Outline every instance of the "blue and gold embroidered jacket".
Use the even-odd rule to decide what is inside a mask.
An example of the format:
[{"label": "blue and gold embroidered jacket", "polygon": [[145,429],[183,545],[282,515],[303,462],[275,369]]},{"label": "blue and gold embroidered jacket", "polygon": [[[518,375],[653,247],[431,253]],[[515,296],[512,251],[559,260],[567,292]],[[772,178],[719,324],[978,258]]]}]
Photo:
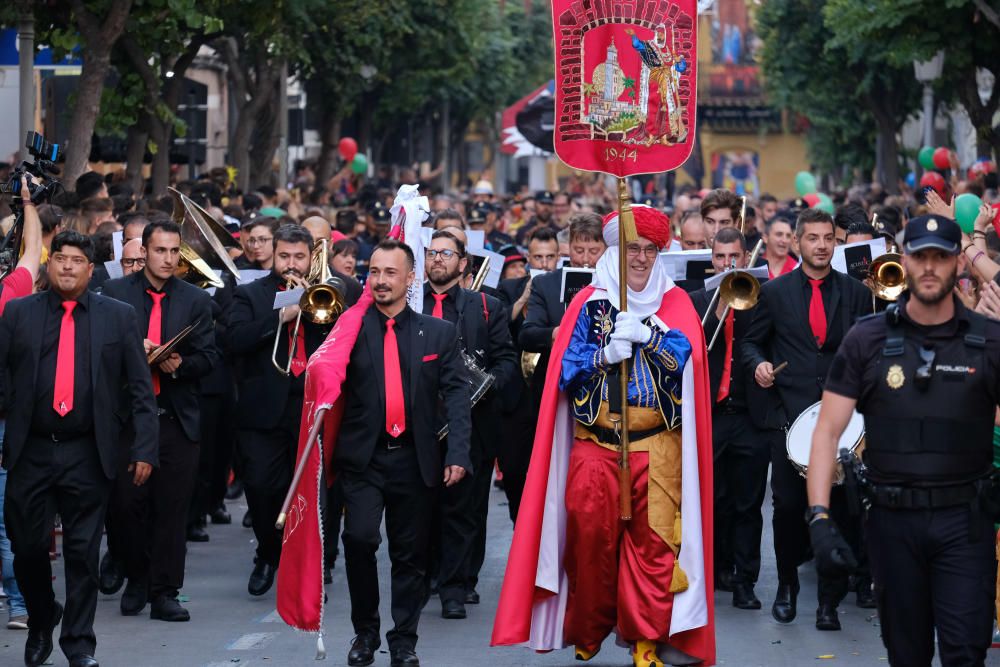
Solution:
[{"label": "blue and gold embroidered jacket", "polygon": [[[617,311],[607,299],[587,301],[581,312],[562,360],[560,389],[569,392],[573,400],[574,417],[583,424],[592,425],[597,418],[601,402],[608,400],[607,371],[603,364],[602,351],[612,331]],[[633,347],[633,365],[628,385],[628,404],[632,406],[658,408],[668,428],[675,429],[681,422],[681,384],[684,367],[691,353],[690,343],[681,331],[673,330],[664,332],[654,324],[646,320],[654,334],[646,345]]]}]

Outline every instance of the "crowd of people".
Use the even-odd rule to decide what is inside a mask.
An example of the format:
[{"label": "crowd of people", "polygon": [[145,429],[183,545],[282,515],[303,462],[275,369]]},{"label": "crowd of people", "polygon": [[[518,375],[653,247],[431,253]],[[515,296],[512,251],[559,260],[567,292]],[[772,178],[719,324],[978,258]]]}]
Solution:
[{"label": "crowd of people", "polygon": [[[683,186],[669,193],[655,191],[654,181],[632,182],[638,240],[627,243],[628,309],[619,304],[617,192],[603,176],[572,176],[560,190],[498,194],[486,179],[447,194],[421,183],[412,170],[316,183],[310,165],[302,164],[289,187],[237,191],[223,169],[173,184],[178,194],[158,196],[132,190],[121,174],[89,172],[44,205],[11,202],[6,228],[21,214],[24,249],[0,291],[0,370],[5,429],[0,487],[0,552],[10,629],[27,629],[25,664],[41,665],[53,651],[52,630],[62,622],[59,644],[73,667],[96,666],[93,622],[98,592],[120,596],[120,613],[175,623],[191,619],[180,599],[187,550],[211,539],[210,525],[232,522],[224,501],[245,493],[256,549],[247,556],[248,594],[264,596],[274,584],[284,541],[275,524],[293,476],[309,363],[336,323],[312,320],[297,304],[274,307],[280,292],[314,285],[320,244],[347,308],[372,295],[350,358],[333,464],[338,473],[323,493],[326,580],[343,548],[355,633],[348,664],[371,665],[380,642],[376,561],[383,511],[392,564],[393,628],[387,635],[393,665],[416,665],[417,620],[433,593],[445,619],[465,619],[467,605],[480,604],[477,581],[484,563],[490,488],[501,486],[517,530],[508,573],[494,636],[496,644],[531,642],[536,649],[575,644],[578,659],[591,659],[613,628],[631,645],[636,665],[688,664],[715,659],[710,610],[713,590],[729,592],[737,609],[761,609],[755,586],[761,569],[762,504],[770,475],[778,584],[770,612],[782,624],[797,618],[800,567],[815,556],[820,569],[815,628],[839,631],[838,607],[851,592],[858,607],[879,608],[892,664],[922,664],[927,652],[903,653],[901,632],[937,634],[948,664],[983,664],[983,602],[945,626],[931,607],[911,598],[902,611],[884,590],[895,562],[888,548],[873,549],[843,485],[818,496],[785,451],[787,427],[822,399],[829,374],[834,392],[867,401],[838,355],[843,347],[858,352],[854,323],[891,305],[873,297],[872,285],[830,268],[835,246],[882,238],[905,255],[909,290],[923,299],[914,271],[924,236],[955,261],[956,275],[941,280],[960,311],[1000,319],[1000,200],[995,172],[965,181],[957,173],[934,189],[891,195],[878,185],[855,186],[834,196],[832,215],[805,202]],[[546,468],[564,416],[570,420],[564,505],[565,561],[558,568],[571,582],[555,638],[538,640],[533,629],[541,610],[530,603],[549,490],[533,467]],[[666,276],[659,259],[664,253],[707,252],[711,275],[746,268],[759,241],[760,297],[749,310],[732,310],[700,276]],[[422,259],[389,232],[398,184],[418,185],[431,202]],[[225,257],[205,256],[222,286],[206,287],[192,267],[188,234],[201,234],[178,206],[181,196],[202,208],[226,237]],[[626,531],[616,513],[622,399],[628,404],[634,518]],[[703,453],[702,479],[715,478],[708,505],[691,507],[679,468],[689,440]],[[65,564],[66,602],[55,600],[49,551],[58,516]],[[985,201],[971,233],[957,230],[953,196],[969,191]],[[498,284],[481,285],[479,244],[504,258]],[[564,269],[593,269],[593,283],[577,299],[565,291]],[[490,380],[482,397],[470,398],[471,367]],[[422,289],[422,313],[406,306],[413,282]],[[581,498],[614,486],[603,509]],[[851,568],[833,566],[827,549],[857,559]],[[612,390],[621,363],[629,367],[628,390]],[[704,528],[708,554],[687,546]],[[979,548],[972,571],[991,574]],[[951,610],[967,589],[955,584]],[[982,478],[979,468],[954,475]]]}]

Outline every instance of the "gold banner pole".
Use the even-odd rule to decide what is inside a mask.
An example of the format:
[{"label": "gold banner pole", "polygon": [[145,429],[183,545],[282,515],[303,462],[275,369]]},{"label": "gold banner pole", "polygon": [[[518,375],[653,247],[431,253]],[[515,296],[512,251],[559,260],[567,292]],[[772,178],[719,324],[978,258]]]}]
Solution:
[{"label": "gold banner pole", "polygon": [[[621,411],[619,418],[620,449],[618,479],[619,483],[619,510],[621,520],[627,521],[632,519],[631,478],[629,456],[629,443],[627,393],[629,376],[629,367],[628,360],[622,360],[620,371]],[[627,243],[638,240],[626,179],[620,177],[618,182],[619,242],[619,286],[620,312],[627,312]]]}]

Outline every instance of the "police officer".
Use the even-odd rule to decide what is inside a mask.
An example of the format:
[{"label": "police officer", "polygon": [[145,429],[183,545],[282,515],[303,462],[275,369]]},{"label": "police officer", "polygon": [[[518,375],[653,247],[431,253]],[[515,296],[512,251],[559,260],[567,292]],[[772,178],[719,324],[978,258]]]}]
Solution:
[{"label": "police officer", "polygon": [[883,637],[891,665],[930,666],[937,632],[942,665],[982,665],[991,642],[994,589],[994,545],[991,513],[986,509],[994,494],[988,481],[992,466],[992,428],[1000,391],[1000,324],[966,309],[954,293],[962,234],[955,221],[938,216],[923,216],[910,221],[903,238],[907,291],[891,309],[859,321],[844,340],[830,370],[814,435],[807,482],[810,507],[806,515],[819,572],[844,572],[855,566],[854,556],[827,513],[838,440],[856,407],[864,415],[867,445],[863,455],[870,484],[866,536]]}]

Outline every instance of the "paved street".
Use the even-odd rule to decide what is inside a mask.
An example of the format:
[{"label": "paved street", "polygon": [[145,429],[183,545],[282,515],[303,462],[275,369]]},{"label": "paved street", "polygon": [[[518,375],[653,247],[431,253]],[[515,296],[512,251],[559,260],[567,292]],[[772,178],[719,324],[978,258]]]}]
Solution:
[{"label": "paved street", "polygon": [[[245,592],[253,553],[252,532],[238,525],[246,504],[242,499],[228,504],[235,520],[231,526],[210,526],[211,543],[189,545],[185,594],[193,619],[191,623],[173,624],[149,620],[148,609],[138,617],[123,618],[118,612],[119,596],[101,596],[97,609],[98,657],[103,667],[257,667],[314,664],[315,640],[310,636],[294,632],[277,619],[274,609],[274,592],[255,600]],[[760,612],[735,610],[730,604],[730,594],[717,593],[717,628],[719,664],[746,666],[800,666],[810,664],[887,665],[873,612],[854,607],[852,595],[841,609],[844,630],[839,633],[820,633],[813,628],[815,576],[804,566],[799,620],[786,627],[771,621],[769,607],[776,584],[769,535],[765,535],[764,568],[757,590],[765,606]],[[521,648],[488,648],[488,640],[512,529],[506,514],[503,493],[493,492],[488,557],[480,588],[483,604],[469,607],[469,619],[462,621],[441,620],[436,599],[427,606],[421,622],[418,654],[425,666],[465,666],[576,665],[569,650],[539,656]],[[338,560],[325,617],[327,665],[344,665],[352,637],[343,564]],[[25,632],[0,629],[0,665],[21,665]],[[606,667],[632,664],[624,651],[609,640],[591,666]],[[388,560],[383,548],[379,556],[381,581],[383,632],[388,629]],[[383,651],[374,664],[389,665],[389,654]],[[67,664],[57,646],[54,656],[55,665]],[[62,576],[57,579],[57,598],[64,599]],[[987,664],[1000,665],[1000,651],[995,651]]]}]

